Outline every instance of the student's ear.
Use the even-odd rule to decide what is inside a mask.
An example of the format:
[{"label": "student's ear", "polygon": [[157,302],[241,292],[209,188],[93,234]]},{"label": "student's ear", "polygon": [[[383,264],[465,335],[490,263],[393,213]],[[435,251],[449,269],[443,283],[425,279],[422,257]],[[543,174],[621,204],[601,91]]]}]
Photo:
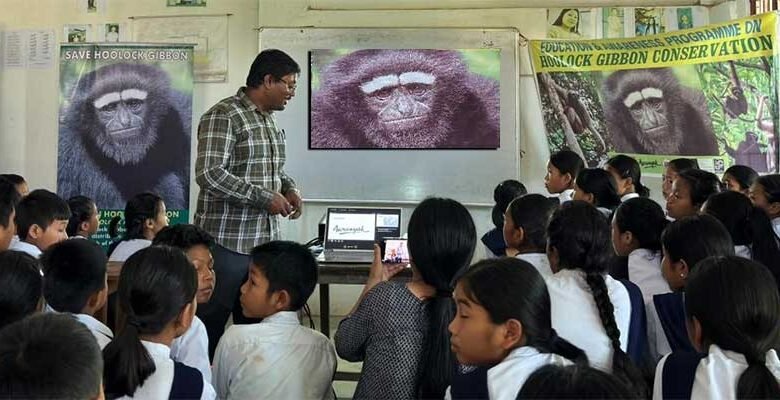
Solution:
[{"label": "student's ear", "polygon": [[276,311],[284,311],[289,309],[291,302],[291,297],[288,291],[283,289],[277,291],[272,294],[272,305]]},{"label": "student's ear", "polygon": [[689,339],[694,348],[699,352],[705,351],[703,342],[702,333],[702,328],[700,323],[696,317],[691,317],[690,319],[686,319],[686,325]]},{"label": "student's ear", "polygon": [[43,234],[45,230],[41,228],[38,224],[33,224],[28,228],[28,232],[27,236],[28,238],[36,240],[40,238]]},{"label": "student's ear", "polygon": [[591,193],[587,193],[585,194],[586,198],[586,201],[591,204],[595,204],[595,196]]},{"label": "student's ear", "polygon": [[548,259],[551,269],[553,273],[557,273],[560,269],[559,268],[559,258],[557,249],[555,247],[548,244],[546,251]]},{"label": "student's ear", "polygon": [[512,238],[514,243],[520,243],[522,244],[525,238],[525,233],[523,228],[522,227],[518,227],[512,231]]},{"label": "student's ear", "polygon": [[144,220],[144,227],[145,229],[154,230],[154,225],[155,223],[153,219],[149,218],[148,218]]},{"label": "student's ear", "polygon": [[619,239],[625,247],[630,247],[633,241],[634,241],[634,237],[633,233],[629,231],[625,231],[619,235]]},{"label": "student's ear", "polygon": [[624,179],[624,183],[622,188],[620,188],[620,192],[623,193],[632,188],[633,184],[633,179],[630,177]]},{"label": "student's ear", "polygon": [[88,298],[86,306],[88,313],[94,312],[102,308],[106,304],[107,300],[108,290],[107,286],[104,286],[101,290],[95,292]]},{"label": "student's ear", "polygon": [[562,175],[562,178],[566,184],[567,187],[570,188],[574,185],[573,184],[574,179],[571,174],[572,173],[566,173]]},{"label": "student's ear", "polygon": [[176,333],[177,337],[182,335],[188,330],[191,325],[195,315],[197,307],[197,300],[193,298],[193,301],[187,304],[182,310],[177,318],[175,323]]},{"label": "student's ear", "polygon": [[770,215],[774,217],[780,215],[780,202],[774,202],[769,204],[768,210]]},{"label": "student's ear", "polygon": [[89,221],[84,221],[79,224],[78,231],[75,233],[77,234],[80,232],[86,232],[89,230],[90,226],[90,225]]},{"label": "student's ear", "polygon": [[503,337],[501,341],[501,347],[505,350],[509,350],[517,347],[522,344],[523,330],[522,324],[518,320],[514,319],[508,319],[504,324]]},{"label": "student's ear", "polygon": [[671,262],[672,277],[678,284],[674,286],[684,287],[690,272],[689,267],[687,263],[683,258],[678,261]]}]

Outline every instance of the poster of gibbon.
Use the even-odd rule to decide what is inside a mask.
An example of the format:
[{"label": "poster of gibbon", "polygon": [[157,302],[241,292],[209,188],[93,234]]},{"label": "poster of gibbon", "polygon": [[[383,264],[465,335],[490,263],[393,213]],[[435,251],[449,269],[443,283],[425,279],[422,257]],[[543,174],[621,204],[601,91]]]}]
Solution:
[{"label": "poster of gibbon", "polygon": [[310,127],[309,148],[314,149],[495,149],[499,147],[500,49],[443,50],[433,49],[384,49],[340,50],[310,50]]},{"label": "poster of gibbon", "polygon": [[169,212],[177,210],[170,222],[186,221],[189,204],[191,116],[193,80],[192,65],[192,47],[157,47],[126,45],[62,45],[60,59],[60,98],[57,193],[65,199],[78,195],[92,197],[100,211],[123,210],[128,200],[139,193],[152,192],[161,196]]}]

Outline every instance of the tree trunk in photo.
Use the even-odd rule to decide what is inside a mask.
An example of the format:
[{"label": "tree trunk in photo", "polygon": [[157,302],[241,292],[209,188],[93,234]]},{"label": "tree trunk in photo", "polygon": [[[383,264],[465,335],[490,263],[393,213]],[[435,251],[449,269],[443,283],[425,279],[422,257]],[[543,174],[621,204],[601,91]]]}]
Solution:
[{"label": "tree trunk in photo", "polygon": [[541,77],[540,82],[542,85],[543,90],[547,92],[551,105],[561,122],[564,133],[566,145],[570,150],[576,153],[584,160],[586,159],[567,117],[566,116],[560,99],[555,89],[555,84],[551,77],[548,73],[541,73],[540,76]]}]

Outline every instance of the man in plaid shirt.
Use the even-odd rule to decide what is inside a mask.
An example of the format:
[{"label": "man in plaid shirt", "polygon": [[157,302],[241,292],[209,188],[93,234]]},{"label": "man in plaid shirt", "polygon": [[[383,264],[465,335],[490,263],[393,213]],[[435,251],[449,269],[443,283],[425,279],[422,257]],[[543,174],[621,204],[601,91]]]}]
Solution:
[{"label": "man in plaid shirt", "polygon": [[300,72],[299,66],[290,56],[279,50],[265,50],[256,57],[250,69],[246,83],[235,95],[222,100],[205,113],[201,118],[198,130],[198,142],[196,166],[196,181],[200,188],[194,222],[215,237],[217,244],[213,250],[216,283],[211,301],[199,307],[198,314],[206,326],[209,338],[209,349],[212,356],[232,310],[234,323],[256,322],[243,316],[239,302],[240,286],[245,282],[250,259],[248,254],[254,246],[280,238],[279,224],[282,217],[298,218],[302,211],[302,200],[293,180],[284,173],[285,155],[285,133],[277,127],[273,112],[283,110],[295,93],[297,76]]}]

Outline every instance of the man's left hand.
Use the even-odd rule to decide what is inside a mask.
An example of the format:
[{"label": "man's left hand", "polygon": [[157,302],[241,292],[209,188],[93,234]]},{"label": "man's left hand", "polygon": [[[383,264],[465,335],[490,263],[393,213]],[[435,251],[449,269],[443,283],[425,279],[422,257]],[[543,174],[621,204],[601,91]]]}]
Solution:
[{"label": "man's left hand", "polygon": [[298,190],[293,189],[288,191],[285,196],[285,197],[293,208],[293,212],[289,216],[290,219],[295,219],[299,218],[302,214],[303,201]]}]

